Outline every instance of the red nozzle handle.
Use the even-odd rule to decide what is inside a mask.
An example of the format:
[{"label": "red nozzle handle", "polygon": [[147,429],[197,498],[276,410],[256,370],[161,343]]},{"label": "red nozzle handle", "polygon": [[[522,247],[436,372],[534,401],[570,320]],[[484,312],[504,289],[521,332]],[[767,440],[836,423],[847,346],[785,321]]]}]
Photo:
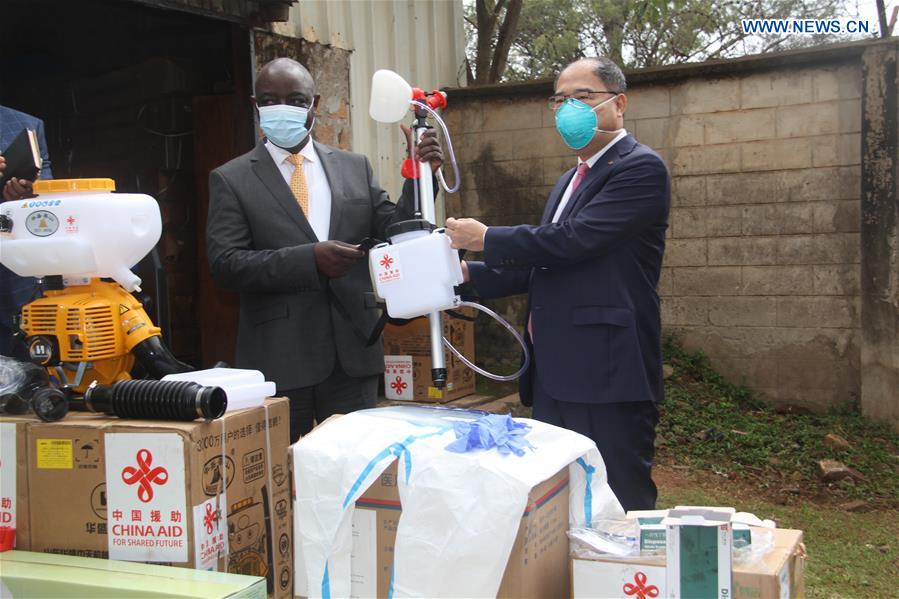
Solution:
[{"label": "red nozzle handle", "polygon": [[447,107],[447,98],[446,93],[438,90],[433,90],[431,94],[427,97],[427,102],[431,109],[435,110]]},{"label": "red nozzle handle", "polygon": [[433,110],[438,110],[447,106],[447,98],[446,93],[438,90],[433,90],[429,94],[418,88],[412,88],[412,98],[414,101],[425,102]]},{"label": "red nozzle handle", "polygon": [[401,170],[401,174],[403,178],[408,179],[417,179],[419,175],[418,163],[414,161],[410,158],[407,158],[403,163]]}]

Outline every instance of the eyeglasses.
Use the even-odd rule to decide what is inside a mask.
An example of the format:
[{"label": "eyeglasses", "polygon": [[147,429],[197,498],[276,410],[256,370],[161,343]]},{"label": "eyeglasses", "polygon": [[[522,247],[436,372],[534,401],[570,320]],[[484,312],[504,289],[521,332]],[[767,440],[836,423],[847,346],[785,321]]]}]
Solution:
[{"label": "eyeglasses", "polygon": [[563,94],[554,94],[548,98],[549,109],[556,110],[568,99],[573,98],[582,102],[586,102],[593,99],[596,95],[603,94],[617,95],[621,92],[611,91],[602,91],[580,90],[571,95]]}]

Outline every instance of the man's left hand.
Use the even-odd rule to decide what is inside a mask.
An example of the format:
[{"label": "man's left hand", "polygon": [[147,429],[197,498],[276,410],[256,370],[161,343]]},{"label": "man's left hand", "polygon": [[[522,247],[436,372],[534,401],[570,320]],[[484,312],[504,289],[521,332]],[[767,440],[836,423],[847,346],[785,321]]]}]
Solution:
[{"label": "man's left hand", "polygon": [[[433,172],[437,171],[443,163],[443,156],[442,149],[434,129],[428,129],[424,133],[417,147],[417,157],[418,161],[425,161],[430,163]],[[406,137],[407,143],[407,150],[412,147],[413,141],[413,132],[407,125],[401,124],[401,128]]]},{"label": "man's left hand", "polygon": [[483,251],[484,247],[485,238],[488,227],[475,219],[465,218],[459,219],[447,218],[445,227],[452,243],[452,248],[457,249],[463,249],[473,251]]}]

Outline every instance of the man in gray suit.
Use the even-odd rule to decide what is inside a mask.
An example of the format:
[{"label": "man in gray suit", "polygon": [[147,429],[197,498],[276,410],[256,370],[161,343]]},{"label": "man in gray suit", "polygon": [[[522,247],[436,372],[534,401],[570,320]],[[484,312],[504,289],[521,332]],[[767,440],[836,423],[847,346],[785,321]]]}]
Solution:
[{"label": "man in gray suit", "polygon": [[[366,345],[363,336],[374,329],[380,313],[366,306],[365,294],[372,290],[365,253],[357,244],[367,237],[384,239],[387,225],[412,218],[412,181],[406,181],[399,204],[395,206],[378,184],[366,157],[312,141],[310,135],[319,101],[312,76],[301,64],[282,57],[263,66],[256,79],[254,100],[266,139],[251,151],[210,172],[210,204],[207,230],[209,262],[212,276],[219,285],[241,292],[236,366],[260,370],[277,385],[278,393],[291,399],[291,442],[331,415],[375,406],[378,378],[384,367],[381,343]],[[418,155],[435,169],[442,163],[442,154],[435,133],[429,130],[418,146]]]}]

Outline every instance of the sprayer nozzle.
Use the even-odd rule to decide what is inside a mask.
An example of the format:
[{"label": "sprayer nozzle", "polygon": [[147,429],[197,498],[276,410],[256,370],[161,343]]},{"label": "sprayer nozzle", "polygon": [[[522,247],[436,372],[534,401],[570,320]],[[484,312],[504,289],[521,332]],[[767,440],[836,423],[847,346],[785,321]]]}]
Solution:
[{"label": "sprayer nozzle", "polygon": [[447,379],[447,368],[438,368],[436,369],[432,369],[432,378],[433,386],[438,389],[441,389],[445,387]]}]

